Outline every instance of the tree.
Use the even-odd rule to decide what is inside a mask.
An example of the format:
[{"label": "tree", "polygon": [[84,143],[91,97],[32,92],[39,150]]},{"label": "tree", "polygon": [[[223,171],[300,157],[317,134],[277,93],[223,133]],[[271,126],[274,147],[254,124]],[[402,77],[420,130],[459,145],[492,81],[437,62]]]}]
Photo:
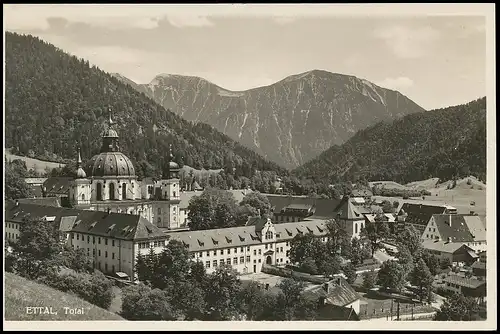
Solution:
[{"label": "tree", "polygon": [[170,286],[166,290],[171,298],[170,304],[178,315],[182,314],[186,320],[202,320],[205,313],[206,304],[204,292],[201,285],[191,281],[182,281]]},{"label": "tree", "polygon": [[377,275],[378,278],[377,283],[378,284],[385,289],[388,289],[400,292],[404,285],[405,281],[405,274],[404,269],[397,261],[389,260],[383,263]]},{"label": "tree", "polygon": [[377,280],[377,274],[373,269],[370,271],[364,272],[363,275],[363,288],[367,289],[367,290],[371,289],[376,286],[375,285]]},{"label": "tree", "polygon": [[328,251],[332,254],[340,254],[340,249],[345,240],[348,240],[349,238],[345,229],[343,229],[339,222],[338,223],[335,219],[331,219],[326,221],[326,226],[328,231],[327,234],[328,239],[327,244]]},{"label": "tree", "polygon": [[236,271],[226,264],[218,267],[216,271],[209,275],[206,288],[207,315],[209,320],[233,320],[238,318],[240,305],[235,297],[239,293],[241,286],[240,280],[238,279]]},{"label": "tree", "polygon": [[411,275],[411,284],[418,287],[418,295],[422,303],[424,298],[429,296],[432,292],[432,284],[434,279],[429,269],[422,258],[417,262],[417,263]]},{"label": "tree", "polygon": [[257,282],[251,281],[249,284],[242,288],[239,294],[238,298],[240,301],[240,311],[246,315],[246,320],[258,320],[263,317],[266,305],[265,304],[265,294],[262,290]]},{"label": "tree", "polygon": [[159,289],[152,289],[142,284],[137,286],[130,286],[123,289],[122,306],[122,310],[121,315],[128,320],[143,320],[147,321],[172,320],[176,320],[176,315],[170,303],[169,297],[166,292]]},{"label": "tree", "polygon": [[398,251],[397,256],[399,265],[400,265],[404,272],[404,277],[407,278],[413,270],[414,268],[414,258],[407,247],[404,245],[400,245]]},{"label": "tree", "polygon": [[237,205],[233,195],[229,192],[224,190],[209,188],[204,191],[200,196],[193,196],[190,201],[188,208],[189,226],[191,230],[201,230],[223,228],[234,226],[235,222],[237,219]]},{"label": "tree", "polygon": [[303,282],[288,278],[278,283],[278,288],[281,290],[277,298],[277,320],[283,320],[287,321],[296,320],[310,320],[315,318],[315,304],[314,306],[304,298],[302,294],[304,287]]},{"label": "tree", "polygon": [[389,203],[391,202],[387,200],[384,200],[382,203],[382,209],[384,213],[392,213],[394,212],[394,208],[393,204]]},{"label": "tree", "polygon": [[343,269],[344,275],[346,276],[348,284],[352,284],[355,282],[357,275],[355,266],[351,263],[349,263],[345,265]]},{"label": "tree", "polygon": [[446,269],[452,266],[452,260],[451,262],[450,258],[445,257],[441,258],[441,259],[439,264],[441,269]]},{"label": "tree", "polygon": [[59,235],[57,230],[53,223],[45,220],[33,219],[26,219],[20,226],[20,235],[16,244],[14,244],[14,253],[19,257],[17,269],[21,275],[31,279],[36,278],[52,270],[56,270],[58,264],[56,260],[58,254],[62,251],[63,247],[59,241]]},{"label": "tree", "polygon": [[374,254],[376,250],[380,248],[379,240],[380,238],[377,227],[377,223],[376,222],[366,221],[364,228],[361,229],[361,233],[360,234],[361,238],[365,238],[369,240],[371,248],[371,256],[373,257]]},{"label": "tree", "polygon": [[447,298],[441,307],[437,312],[433,320],[440,321],[471,321],[480,320],[479,311],[479,307],[476,301],[471,297],[466,297],[461,294],[454,293],[451,297]]},{"label": "tree", "polygon": [[61,253],[56,256],[57,258],[56,262],[59,262],[61,265],[74,270],[77,272],[84,272],[89,273],[93,272],[93,268],[92,259],[88,256],[83,248],[73,249],[72,247],[65,245]]},{"label": "tree", "polygon": [[439,266],[440,265],[439,258],[435,256],[436,255],[430,253],[426,250],[424,250],[421,255],[421,257],[425,262],[430,271],[431,275],[435,276],[438,272]]},{"label": "tree", "polygon": [[401,246],[406,246],[411,254],[414,258],[419,258],[422,250],[422,247],[420,239],[420,235],[416,229],[412,225],[407,225],[402,233],[398,234],[396,240],[398,244],[398,248]]},{"label": "tree", "polygon": [[26,183],[24,179],[20,174],[14,167],[7,163],[5,166],[5,199],[9,199],[30,198],[34,196],[32,188]]},{"label": "tree", "polygon": [[253,208],[260,212],[262,217],[271,217],[272,210],[271,205],[268,198],[260,193],[256,191],[257,192],[252,192],[246,195],[240,203],[240,206],[248,205]]},{"label": "tree", "polygon": [[354,266],[357,266],[363,263],[364,258],[363,257],[362,249],[360,240],[357,238],[353,238],[350,245],[351,253],[349,258]]},{"label": "tree", "polygon": [[171,240],[157,257],[157,264],[152,273],[152,287],[157,288],[164,289],[168,286],[173,286],[179,282],[183,282],[187,279],[191,265],[190,256],[186,246],[181,242],[177,240]]},{"label": "tree", "polygon": [[393,203],[393,207],[395,211],[399,206],[399,202],[398,201],[394,201]]}]

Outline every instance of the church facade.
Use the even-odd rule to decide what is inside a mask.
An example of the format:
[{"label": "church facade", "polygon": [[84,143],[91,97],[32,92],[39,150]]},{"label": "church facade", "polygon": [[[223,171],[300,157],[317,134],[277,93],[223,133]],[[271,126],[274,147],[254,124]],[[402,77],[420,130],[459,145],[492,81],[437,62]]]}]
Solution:
[{"label": "church facade", "polygon": [[[156,181],[142,181],[138,180],[133,163],[124,153],[120,152],[118,134],[113,128],[113,122],[110,115],[107,130],[103,133],[101,151],[83,164],[80,153],[78,151],[77,170],[75,176],[70,185],[68,197],[72,207],[85,210],[100,211],[138,215],[160,228],[169,229],[187,229],[187,211],[180,208],[179,165],[173,161],[169,161],[168,166],[163,174],[162,180]],[[173,155],[169,151],[170,159]]]}]

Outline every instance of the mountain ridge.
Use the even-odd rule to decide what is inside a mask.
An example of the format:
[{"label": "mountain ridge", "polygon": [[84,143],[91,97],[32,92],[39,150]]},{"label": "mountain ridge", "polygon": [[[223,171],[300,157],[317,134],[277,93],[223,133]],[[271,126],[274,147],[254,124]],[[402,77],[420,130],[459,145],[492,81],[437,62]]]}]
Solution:
[{"label": "mountain ridge", "polygon": [[334,144],[342,144],[358,131],[383,120],[391,120],[411,113],[426,111],[400,92],[381,87],[365,79],[318,69],[290,75],[272,84],[241,91],[231,91],[199,76],[185,76],[177,74],[158,74],[147,84],[130,84],[137,90],[143,92],[165,108],[174,112],[189,121],[207,123],[247,147],[278,164],[287,168],[292,169],[315,157]]}]

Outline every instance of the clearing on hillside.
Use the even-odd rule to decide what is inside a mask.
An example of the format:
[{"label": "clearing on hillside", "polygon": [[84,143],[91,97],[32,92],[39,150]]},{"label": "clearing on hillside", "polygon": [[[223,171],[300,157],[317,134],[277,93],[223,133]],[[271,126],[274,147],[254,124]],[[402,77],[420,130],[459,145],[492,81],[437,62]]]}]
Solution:
[{"label": "clearing on hillside", "polygon": [[[73,321],[96,320],[126,320],[118,315],[98,307],[87,302],[74,295],[57,290],[43,284],[28,280],[12,273],[5,272],[5,320],[10,321],[39,321],[46,320],[50,321],[65,320]],[[33,311],[27,311],[27,307],[43,307],[52,308],[54,314],[28,314]],[[83,309],[84,314],[74,314],[76,315],[66,314],[65,307],[69,309]]]}]

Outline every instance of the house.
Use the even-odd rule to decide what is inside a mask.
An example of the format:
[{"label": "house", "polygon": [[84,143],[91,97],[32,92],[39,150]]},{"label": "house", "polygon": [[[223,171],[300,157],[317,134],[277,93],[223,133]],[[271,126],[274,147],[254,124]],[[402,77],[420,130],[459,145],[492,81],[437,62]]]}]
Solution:
[{"label": "house", "polygon": [[320,305],[332,305],[349,310],[353,310],[356,314],[359,314],[361,297],[358,294],[346,280],[339,275],[330,281],[319,285],[317,285],[307,288],[303,292],[303,296],[308,299],[311,300],[319,301]]},{"label": "house", "polygon": [[477,261],[473,263],[471,267],[473,275],[475,276],[482,277],[486,277],[486,264],[485,262]]},{"label": "house", "polygon": [[135,277],[135,264],[138,253],[147,254],[152,247],[157,254],[162,251],[168,238],[160,229],[141,216],[118,213],[111,213],[70,208],[45,206],[17,202],[13,203],[9,202],[5,209],[5,232],[7,241],[15,242],[19,237],[21,224],[25,223],[25,219],[32,218],[53,222],[54,226],[61,234],[66,244],[74,249],[85,249],[94,262],[94,266],[103,272],[109,274],[122,271],[131,277]]},{"label": "house", "polygon": [[246,226],[228,228],[205,230],[173,232],[165,232],[170,240],[178,240],[187,246],[195,261],[203,262],[208,273],[215,271],[219,265],[226,264],[231,265],[239,274],[260,273],[264,264],[283,266],[290,263],[289,254],[292,239],[297,235],[310,233],[314,236],[320,238],[323,242],[327,241],[328,231],[324,220],[315,220],[311,221],[273,224],[269,218],[254,217],[250,219]]},{"label": "house", "polygon": [[[286,219],[289,219],[289,222],[293,221],[292,218],[285,218],[288,216],[280,215],[281,212],[286,211],[286,208],[301,208],[307,210],[308,214],[312,212],[313,213],[306,218],[313,219],[322,219],[326,220],[335,218],[334,208],[339,204],[340,200],[334,199],[316,198],[301,196],[292,196],[272,194],[264,194],[268,199],[275,215],[275,223],[286,222]],[[297,216],[299,221],[303,215],[300,214]]]},{"label": "house", "polygon": [[480,261],[486,263],[486,251],[481,251],[479,254]]},{"label": "house", "polygon": [[359,198],[363,198],[366,202],[370,202],[372,197],[373,197],[373,192],[369,189],[356,189],[356,188],[352,190],[350,196],[352,197]]},{"label": "house", "polygon": [[444,206],[439,206],[429,205],[410,203],[404,203],[401,207],[397,215],[399,228],[401,231],[406,226],[412,226],[421,234],[423,234],[430,220],[434,214],[445,214],[448,209]]},{"label": "house", "polygon": [[341,201],[334,210],[335,218],[346,231],[348,235],[352,238],[359,238],[361,230],[365,225],[365,217],[359,210],[352,202],[349,196],[344,196]]},{"label": "house", "polygon": [[421,240],[451,240],[452,242],[466,245],[478,252],[486,249],[486,231],[479,217],[474,215],[452,214],[435,214],[430,219],[421,236]]},{"label": "house", "polygon": [[307,218],[313,216],[315,212],[315,208],[314,204],[298,203],[292,203],[283,208],[278,212],[273,212],[274,219],[272,220],[276,223],[285,222],[297,222],[302,221]]},{"label": "house", "polygon": [[468,246],[461,243],[455,243],[450,239],[446,241],[438,240],[426,240],[422,242],[422,247],[427,250],[432,254],[436,255],[440,260],[444,259],[448,259],[452,262],[462,262],[468,264],[478,261],[479,257],[473,249]]},{"label": "house", "polygon": [[457,274],[451,273],[444,278],[444,284],[443,288],[448,291],[457,293],[462,294],[467,297],[472,297],[478,299],[480,302],[483,301],[486,296],[486,280],[482,278],[468,278]]},{"label": "house", "polygon": [[61,203],[60,198],[56,197],[42,197],[38,198],[21,198],[17,200],[19,203],[36,204],[46,206],[61,207]]}]

